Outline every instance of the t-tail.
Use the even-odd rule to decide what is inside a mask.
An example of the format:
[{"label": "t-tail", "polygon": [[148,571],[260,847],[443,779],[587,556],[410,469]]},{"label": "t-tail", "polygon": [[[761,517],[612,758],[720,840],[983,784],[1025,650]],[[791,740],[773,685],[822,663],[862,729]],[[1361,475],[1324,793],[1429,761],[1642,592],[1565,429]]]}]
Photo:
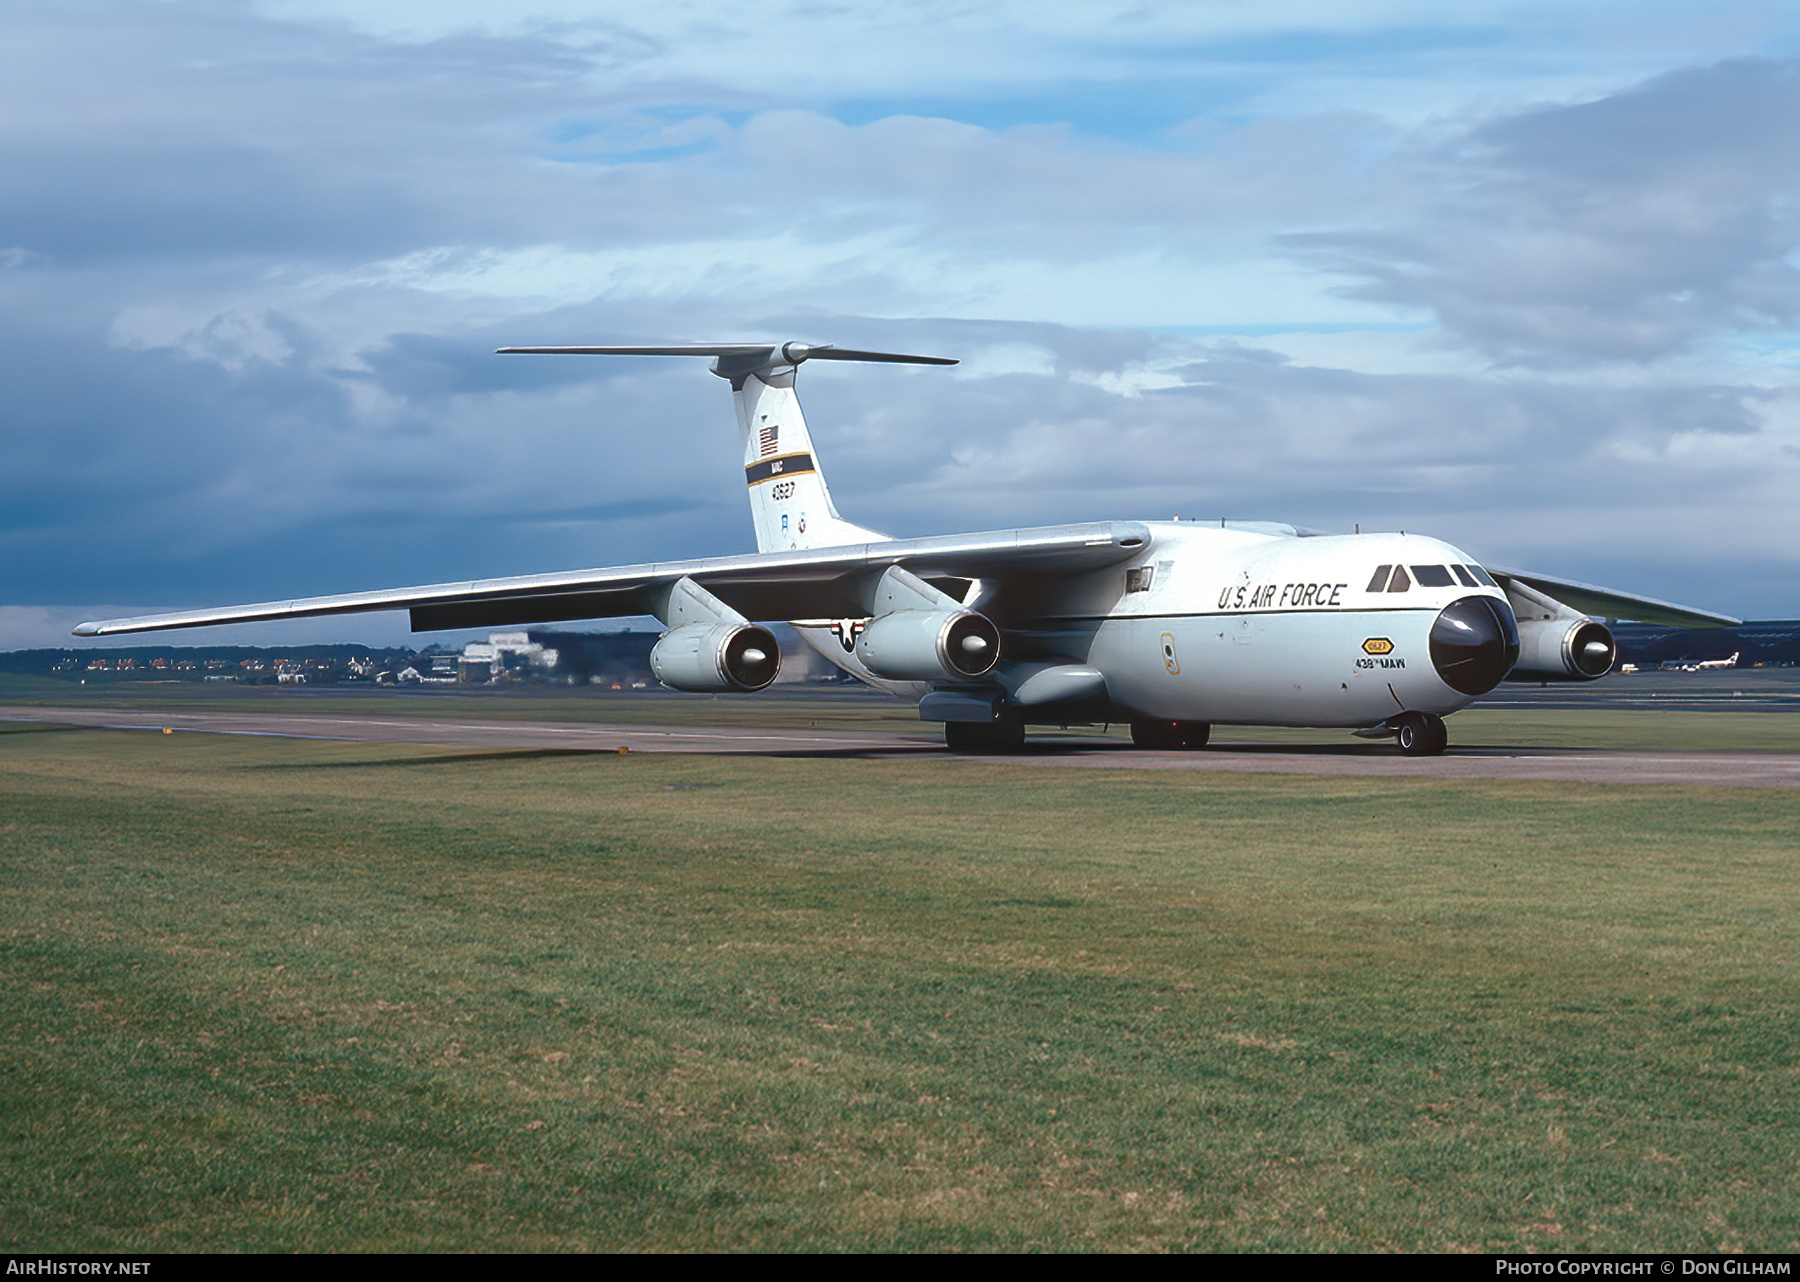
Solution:
[{"label": "t-tail", "polygon": [[757,544],[760,552],[830,547],[885,541],[888,537],[844,520],[834,506],[794,388],[797,366],[810,359],[937,365],[955,365],[955,359],[842,349],[791,342],[783,344],[724,344],[502,348],[502,353],[664,356],[712,356],[711,372],[731,382]]}]

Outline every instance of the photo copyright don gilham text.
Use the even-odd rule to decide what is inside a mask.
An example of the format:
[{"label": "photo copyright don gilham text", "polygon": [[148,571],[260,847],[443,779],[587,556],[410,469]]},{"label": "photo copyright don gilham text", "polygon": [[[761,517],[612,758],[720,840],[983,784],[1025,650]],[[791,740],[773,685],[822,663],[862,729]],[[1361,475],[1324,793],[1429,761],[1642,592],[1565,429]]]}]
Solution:
[{"label": "photo copyright don gilham text", "polygon": [[1696,1259],[1681,1257],[1625,1260],[1545,1259],[1518,1259],[1502,1257],[1495,1260],[1495,1275],[1505,1277],[1526,1276],[1601,1277],[1700,1276],[1792,1276],[1791,1262],[1786,1260],[1760,1260],[1729,1257],[1722,1259]]}]

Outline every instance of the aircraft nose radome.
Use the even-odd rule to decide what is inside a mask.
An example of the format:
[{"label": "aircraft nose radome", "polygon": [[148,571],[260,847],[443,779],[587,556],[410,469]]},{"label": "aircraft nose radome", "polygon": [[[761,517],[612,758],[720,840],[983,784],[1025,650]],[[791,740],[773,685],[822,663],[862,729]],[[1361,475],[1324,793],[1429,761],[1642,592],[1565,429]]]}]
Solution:
[{"label": "aircraft nose radome", "polygon": [[1508,604],[1495,598],[1482,596],[1461,597],[1441,611],[1430,632],[1429,647],[1434,668],[1447,685],[1465,695],[1476,696],[1487,693],[1500,683],[1519,658],[1520,644],[1516,621]]}]

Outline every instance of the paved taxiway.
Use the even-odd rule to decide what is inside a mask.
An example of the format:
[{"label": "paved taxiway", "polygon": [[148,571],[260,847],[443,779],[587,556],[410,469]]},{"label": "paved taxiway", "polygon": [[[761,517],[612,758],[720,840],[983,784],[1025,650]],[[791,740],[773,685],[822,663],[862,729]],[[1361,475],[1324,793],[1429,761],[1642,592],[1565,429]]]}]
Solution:
[{"label": "paved taxiway", "polygon": [[[248,711],[157,712],[0,706],[0,719],[115,729],[308,738],[482,748],[497,751],[720,753],[827,757],[948,758],[935,727],[846,731],[682,727],[383,716]],[[1403,778],[1497,778],[1612,783],[1776,787],[1800,787],[1800,752],[1634,752],[1588,749],[1526,749],[1454,744],[1441,758],[1404,758],[1386,741],[1312,745],[1232,742],[1228,727],[1211,746],[1199,752],[1147,752],[1116,740],[1034,733],[1025,754],[981,759],[1025,766],[1373,775]]]}]

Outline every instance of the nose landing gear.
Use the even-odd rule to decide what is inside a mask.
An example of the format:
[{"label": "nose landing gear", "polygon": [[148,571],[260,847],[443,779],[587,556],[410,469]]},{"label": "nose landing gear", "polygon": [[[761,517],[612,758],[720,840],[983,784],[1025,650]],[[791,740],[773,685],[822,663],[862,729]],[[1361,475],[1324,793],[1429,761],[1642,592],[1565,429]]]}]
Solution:
[{"label": "nose landing gear", "polygon": [[1442,754],[1447,745],[1447,732],[1443,718],[1430,714],[1408,712],[1397,717],[1393,723],[1397,744],[1402,754],[1410,756],[1429,756]]}]

